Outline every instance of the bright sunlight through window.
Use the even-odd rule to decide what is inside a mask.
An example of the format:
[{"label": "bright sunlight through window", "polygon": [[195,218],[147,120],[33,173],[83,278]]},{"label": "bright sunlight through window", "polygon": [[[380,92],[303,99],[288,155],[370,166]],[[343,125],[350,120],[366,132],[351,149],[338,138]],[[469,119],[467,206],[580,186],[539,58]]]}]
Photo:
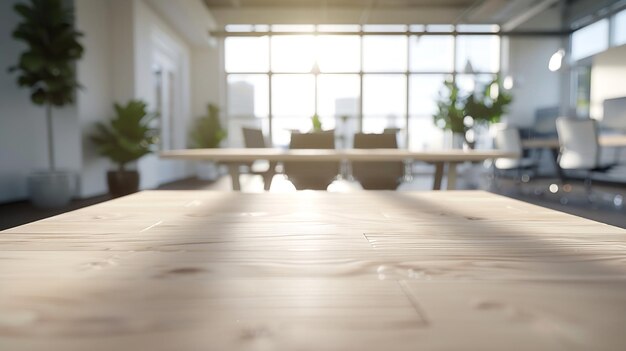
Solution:
[{"label": "bright sunlight through window", "polygon": [[[500,45],[497,26],[462,27],[466,32],[483,31],[494,35],[456,35],[452,25],[373,25],[361,26],[349,24],[325,25],[228,25],[226,30],[239,35],[224,38],[227,105],[231,145],[240,146],[239,130],[244,126],[262,128],[275,146],[286,146],[292,131],[308,132],[311,128],[311,118],[315,113],[319,116],[324,129],[335,129],[335,135],[346,134],[346,141],[353,132],[381,132],[388,128],[398,130],[400,138],[408,136],[408,140],[400,143],[415,149],[435,147],[440,133],[431,120],[436,107],[435,102],[446,79],[456,78],[464,91],[469,91],[481,83],[490,79],[499,71]],[[428,35],[429,31],[438,35]]]}]

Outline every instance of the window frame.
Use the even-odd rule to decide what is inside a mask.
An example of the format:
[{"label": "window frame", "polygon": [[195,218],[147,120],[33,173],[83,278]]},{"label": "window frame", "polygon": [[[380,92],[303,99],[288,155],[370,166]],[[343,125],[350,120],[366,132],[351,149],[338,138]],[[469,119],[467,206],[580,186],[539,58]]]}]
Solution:
[{"label": "window frame", "polygon": [[[365,75],[394,75],[403,76],[406,83],[404,91],[406,95],[404,100],[406,101],[403,115],[398,117],[404,120],[403,130],[407,148],[410,140],[411,120],[429,117],[425,115],[411,115],[411,78],[420,75],[443,75],[456,81],[458,75],[467,75],[468,73],[459,70],[456,64],[458,57],[457,45],[459,36],[468,35],[478,35],[474,33],[456,32],[456,26],[451,27],[455,29],[450,32],[428,32],[428,30],[421,32],[414,32],[409,29],[415,25],[406,25],[406,32],[391,31],[387,33],[363,31],[363,27],[359,32],[352,31],[343,33],[319,31],[317,25],[314,32],[266,32],[262,33],[250,32],[251,36],[267,35],[270,67],[268,72],[225,72],[226,63],[225,58],[221,68],[224,75],[223,84],[227,86],[228,76],[232,74],[236,75],[257,74],[268,75],[269,103],[269,113],[267,117],[261,117],[257,119],[267,119],[268,131],[269,140],[273,143],[273,122],[274,116],[272,106],[272,79],[274,75],[305,74],[310,74],[314,75],[315,89],[314,106],[315,114],[318,114],[319,105],[318,82],[319,77],[325,75],[359,75],[359,84],[358,111],[356,116],[350,116],[357,119],[357,131],[361,132],[363,128],[364,113],[363,88]],[[272,37],[283,35],[312,35],[315,39],[319,36],[346,35],[359,36],[359,48],[360,64],[359,71],[343,72],[273,72],[272,67]],[[378,35],[404,36],[406,40],[407,67],[405,71],[386,72],[380,71],[368,71],[364,69],[364,37]],[[441,35],[452,36],[452,71],[411,70],[411,37]],[[501,74],[503,65],[499,64],[497,72],[489,72],[475,71],[470,73],[477,76],[487,74],[496,76]],[[499,44],[497,51],[497,61],[501,62],[503,45]],[[479,35],[497,36],[501,41],[502,35],[498,29],[492,33]],[[243,118],[247,116],[235,116],[226,111],[226,118]],[[234,32],[232,36],[241,36],[243,34]],[[227,34],[222,40],[222,42],[231,36]],[[226,101],[228,101],[228,89],[226,89]],[[341,117],[335,116],[336,121]],[[225,51],[221,55],[226,56]]]}]

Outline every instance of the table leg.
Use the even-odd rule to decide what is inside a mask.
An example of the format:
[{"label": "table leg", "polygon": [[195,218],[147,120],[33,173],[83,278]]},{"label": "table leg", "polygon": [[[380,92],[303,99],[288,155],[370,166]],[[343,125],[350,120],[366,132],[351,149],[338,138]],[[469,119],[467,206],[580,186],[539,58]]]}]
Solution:
[{"label": "table leg", "polygon": [[269,168],[267,172],[263,174],[264,184],[264,189],[265,191],[269,191],[271,186],[271,183],[275,174],[276,162],[269,162]]},{"label": "table leg", "polygon": [[443,171],[444,165],[442,162],[438,162],[434,164],[435,166],[435,171],[433,183],[433,190],[441,190],[442,179],[443,177]]},{"label": "table leg", "polygon": [[237,191],[241,191],[240,179],[239,164],[233,163],[229,163],[228,165],[229,173],[231,177],[232,185],[232,190]]},{"label": "table leg", "polygon": [[447,190],[455,190],[456,188],[457,174],[457,163],[455,162],[450,162],[448,163],[447,182]]},{"label": "table leg", "polygon": [[560,181],[563,183],[565,182],[565,175],[563,170],[560,166],[558,162],[559,154],[560,154],[559,149],[551,148],[550,150],[552,155],[552,159],[554,163],[555,170]]}]

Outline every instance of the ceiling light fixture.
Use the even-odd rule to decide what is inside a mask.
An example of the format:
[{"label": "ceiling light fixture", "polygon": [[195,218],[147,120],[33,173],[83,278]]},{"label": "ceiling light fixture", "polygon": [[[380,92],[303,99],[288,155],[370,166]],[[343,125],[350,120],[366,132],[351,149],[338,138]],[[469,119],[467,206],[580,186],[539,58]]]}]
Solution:
[{"label": "ceiling light fixture", "polygon": [[563,59],[565,55],[565,51],[564,49],[560,49],[552,55],[549,61],[548,67],[550,71],[554,72],[559,70],[562,67]]},{"label": "ceiling light fixture", "polygon": [[511,90],[512,89],[514,85],[514,81],[512,76],[508,75],[504,78],[503,83],[503,88],[507,90]]}]

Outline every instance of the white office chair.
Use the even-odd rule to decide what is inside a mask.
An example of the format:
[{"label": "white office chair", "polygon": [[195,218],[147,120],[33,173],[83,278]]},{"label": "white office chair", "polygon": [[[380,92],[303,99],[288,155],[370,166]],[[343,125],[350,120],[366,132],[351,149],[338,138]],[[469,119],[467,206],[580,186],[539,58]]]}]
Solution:
[{"label": "white office chair", "polygon": [[576,170],[585,171],[586,175],[584,185],[591,200],[591,186],[593,173],[600,172],[606,172],[616,164],[600,164],[600,146],[598,140],[598,128],[595,120],[591,119],[581,120],[562,117],[556,120],[557,131],[560,147],[560,152],[558,160],[559,166],[564,170]]},{"label": "white office chair", "polygon": [[517,153],[521,156],[520,157],[514,158],[497,158],[494,163],[495,170],[500,171],[496,173],[503,173],[506,171],[516,171],[516,181],[522,180],[522,171],[527,170],[531,170],[536,171],[536,162],[532,159],[522,157],[523,153],[519,129],[508,126],[496,129],[495,145],[498,150],[506,152]]}]

